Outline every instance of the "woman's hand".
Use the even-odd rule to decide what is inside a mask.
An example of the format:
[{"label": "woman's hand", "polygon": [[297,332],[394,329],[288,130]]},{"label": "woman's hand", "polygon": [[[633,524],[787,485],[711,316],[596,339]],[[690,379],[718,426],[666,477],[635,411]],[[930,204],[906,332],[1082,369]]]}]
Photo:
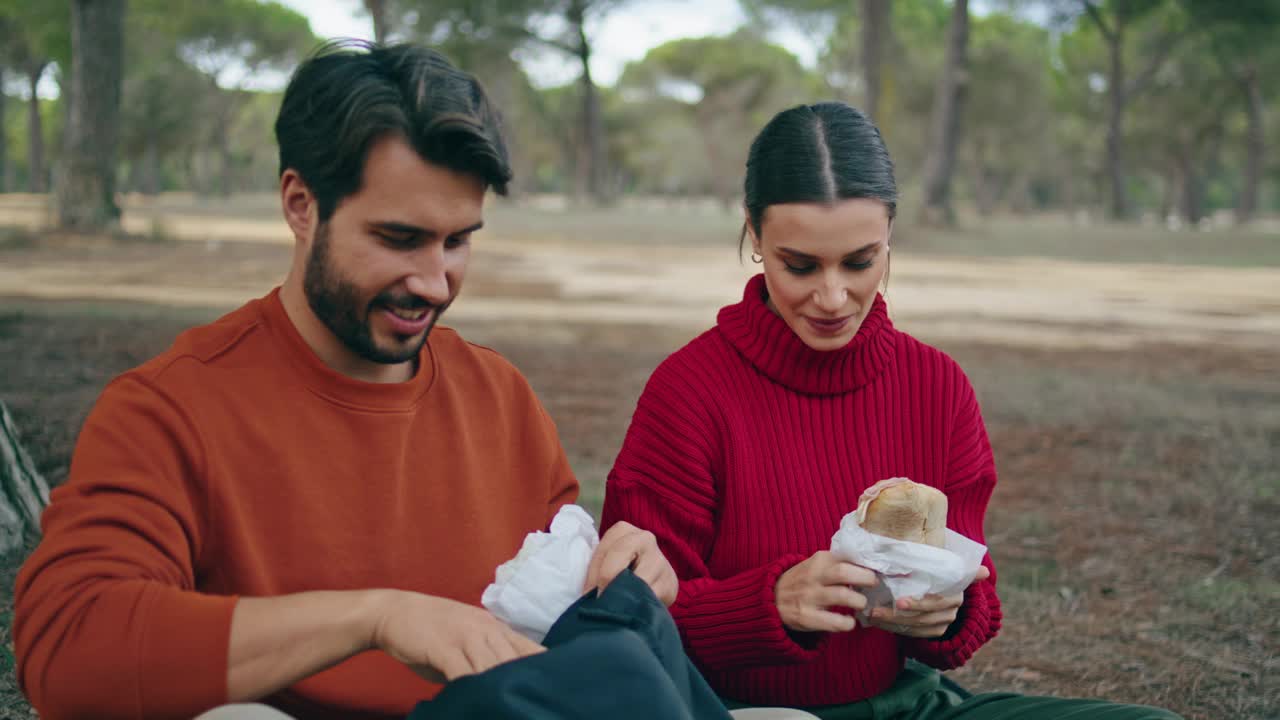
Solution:
[{"label": "woman's hand", "polygon": [[786,571],[778,579],[775,588],[775,602],[783,623],[788,629],[799,632],[841,632],[853,630],[856,625],[854,617],[834,612],[829,608],[842,607],[857,611],[866,608],[866,597],[855,590],[874,587],[878,581],[873,572],[860,566],[840,560],[829,551],[820,551]]},{"label": "woman's hand", "polygon": [[[902,598],[897,601],[894,608],[878,608],[870,612],[867,624],[902,636],[922,638],[935,638],[943,636],[956,618],[964,599],[963,592],[950,596],[926,595],[921,598]],[[973,582],[985,580],[990,576],[989,568],[981,566]]]}]

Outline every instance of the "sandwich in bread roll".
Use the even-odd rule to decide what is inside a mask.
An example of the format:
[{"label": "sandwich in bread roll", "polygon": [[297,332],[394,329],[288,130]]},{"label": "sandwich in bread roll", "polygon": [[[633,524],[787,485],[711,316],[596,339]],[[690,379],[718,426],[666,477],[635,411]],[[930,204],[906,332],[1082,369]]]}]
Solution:
[{"label": "sandwich in bread roll", "polygon": [[925,544],[940,548],[945,546],[945,533],[947,510],[947,499],[945,494],[935,488],[917,483],[905,478],[891,478],[877,483],[866,490],[861,496],[855,516],[859,525],[869,532],[905,541]]}]

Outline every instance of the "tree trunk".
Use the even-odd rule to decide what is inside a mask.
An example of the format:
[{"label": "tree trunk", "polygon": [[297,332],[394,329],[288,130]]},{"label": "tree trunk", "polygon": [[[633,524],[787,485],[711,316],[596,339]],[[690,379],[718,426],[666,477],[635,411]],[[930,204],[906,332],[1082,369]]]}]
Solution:
[{"label": "tree trunk", "polygon": [[120,211],[115,203],[114,192],[122,73],[125,0],[73,0],[71,16],[72,53],[71,111],[63,169],[58,175],[57,202],[60,227],[81,231],[104,230],[118,222]]},{"label": "tree trunk", "polygon": [[930,150],[925,168],[923,221],[928,224],[954,224],[955,216],[951,195],[951,184],[960,132],[960,124],[968,80],[967,73],[967,52],[969,17],[967,0],[955,0],[948,30],[948,42],[944,67],[936,89],[931,124]]},{"label": "tree trunk", "polygon": [[889,0],[861,0],[861,60],[864,88],[863,111],[875,122],[879,123],[881,119],[882,78],[884,50],[888,40],[891,7]]},{"label": "tree trunk", "polygon": [[234,162],[230,137],[230,112],[226,109],[232,104],[228,101],[215,121],[213,130],[217,156],[217,166],[216,195],[223,198],[230,197],[232,184],[232,174]]},{"label": "tree trunk", "polygon": [[1196,161],[1195,145],[1184,148],[1181,164],[1180,176],[1181,180],[1181,213],[1184,220],[1190,228],[1194,229],[1203,216],[1203,187],[1202,180]]},{"label": "tree trunk", "polygon": [[986,217],[991,215],[995,204],[994,193],[991,183],[986,161],[987,157],[986,144],[982,138],[975,137],[973,144],[972,173],[973,193],[976,206],[980,215]]},{"label": "tree trunk", "polygon": [[1124,182],[1123,157],[1123,118],[1126,104],[1123,53],[1123,27],[1117,18],[1115,34],[1109,41],[1110,63],[1110,77],[1108,81],[1109,105],[1107,134],[1106,138],[1107,158],[1107,169],[1110,193],[1108,207],[1108,215],[1115,220],[1124,220],[1128,214],[1127,200]]},{"label": "tree trunk", "polygon": [[28,75],[30,99],[28,105],[28,184],[30,192],[42,193],[47,190],[45,161],[44,156],[44,134],[37,88],[47,64],[44,60],[31,62],[28,67]]},{"label": "tree trunk", "polygon": [[1246,224],[1254,218],[1258,204],[1259,189],[1266,149],[1264,106],[1259,75],[1256,66],[1249,68],[1243,79],[1244,89],[1247,101],[1247,126],[1244,176],[1241,193],[1236,209],[1236,223]]},{"label": "tree trunk", "polygon": [[10,168],[7,143],[6,110],[6,102],[7,96],[3,90],[6,78],[5,68],[0,67],[0,194],[9,190]]},{"label": "tree trunk", "polygon": [[140,189],[143,194],[150,196],[157,195],[160,191],[160,159],[158,146],[154,138],[148,138],[141,161]]},{"label": "tree trunk", "polygon": [[16,429],[6,406],[0,400],[0,487],[3,491],[0,495],[0,553],[5,553],[21,546],[26,537],[39,534],[39,517],[49,500],[49,488],[44,478],[37,472],[31,459],[19,441]]},{"label": "tree trunk", "polygon": [[1176,161],[1169,163],[1167,170],[1162,175],[1162,185],[1161,202],[1159,210],[1159,220],[1162,225],[1167,223],[1178,204],[1176,198],[1181,186],[1181,163]]},{"label": "tree trunk", "polygon": [[575,197],[580,199],[589,195],[594,203],[601,204],[608,199],[608,190],[605,185],[603,123],[598,92],[591,75],[590,64],[591,48],[585,32],[585,1],[575,0],[568,9],[568,19],[576,31],[578,56],[582,69],[580,80],[582,98],[581,117],[582,135],[581,146],[577,156],[577,164],[575,176]]},{"label": "tree trunk", "polygon": [[386,42],[388,31],[388,11],[387,0],[364,0],[364,5],[372,20],[374,31],[374,41],[381,44]]}]

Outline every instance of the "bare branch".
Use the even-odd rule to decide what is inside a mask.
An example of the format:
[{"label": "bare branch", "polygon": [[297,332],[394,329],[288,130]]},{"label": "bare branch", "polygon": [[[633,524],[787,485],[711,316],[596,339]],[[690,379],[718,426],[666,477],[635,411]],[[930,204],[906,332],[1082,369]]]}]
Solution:
[{"label": "bare branch", "polygon": [[1150,85],[1155,76],[1172,54],[1177,45],[1191,34],[1185,31],[1171,33],[1162,38],[1157,44],[1157,52],[1139,74],[1133,77],[1124,89],[1126,98],[1133,98],[1145,91]]},{"label": "bare branch", "polygon": [[1116,31],[1109,26],[1098,7],[1092,0],[1082,0],[1084,9],[1102,33],[1109,43],[1114,43],[1117,39]]}]

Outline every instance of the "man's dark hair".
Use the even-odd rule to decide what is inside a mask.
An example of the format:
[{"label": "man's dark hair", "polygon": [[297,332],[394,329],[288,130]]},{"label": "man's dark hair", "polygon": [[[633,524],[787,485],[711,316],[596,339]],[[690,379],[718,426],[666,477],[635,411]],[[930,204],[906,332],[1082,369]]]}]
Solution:
[{"label": "man's dark hair", "polygon": [[455,67],[442,54],[427,48],[408,44],[384,45],[362,41],[342,40],[326,43],[296,69],[287,87],[275,125],[280,154],[280,174],[291,168],[298,173],[316,198],[320,223],[328,220],[342,199],[359,191],[367,154],[375,142],[387,136],[401,136],[427,162],[477,177],[504,196],[512,174],[498,116],[477,79]]},{"label": "man's dark hair", "polygon": [[[840,102],[823,102],[811,105],[801,105],[778,113],[761,131],[752,144],[748,156],[744,186],[744,203],[751,229],[759,237],[765,210],[771,205],[786,203],[829,203],[852,198],[869,198],[884,202],[890,219],[896,216],[897,192],[893,164],[879,131],[873,122],[859,110]],[[740,252],[747,229],[745,224],[740,241]]]}]

